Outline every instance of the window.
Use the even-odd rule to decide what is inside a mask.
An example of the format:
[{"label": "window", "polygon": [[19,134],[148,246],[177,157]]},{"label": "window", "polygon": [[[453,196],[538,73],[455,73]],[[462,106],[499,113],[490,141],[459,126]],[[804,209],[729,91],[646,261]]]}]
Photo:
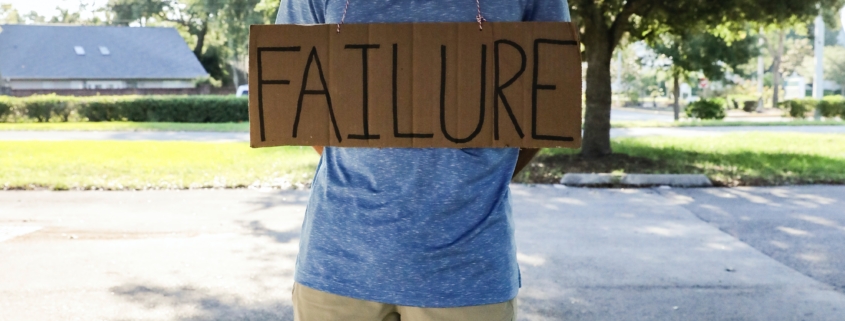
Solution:
[{"label": "window", "polygon": [[75,46],[74,49],[76,54],[82,56],[86,55],[85,54],[85,51],[83,47],[81,46]]},{"label": "window", "polygon": [[110,55],[110,52],[108,48],[104,46],[99,46],[99,50],[102,55],[107,56],[105,55]]}]

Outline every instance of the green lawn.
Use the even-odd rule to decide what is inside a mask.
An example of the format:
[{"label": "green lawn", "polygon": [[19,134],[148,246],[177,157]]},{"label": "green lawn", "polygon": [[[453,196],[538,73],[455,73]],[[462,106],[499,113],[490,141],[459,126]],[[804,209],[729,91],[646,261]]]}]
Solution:
[{"label": "green lawn", "polygon": [[235,123],[185,123],[151,122],[61,122],[39,123],[4,123],[0,122],[0,131],[200,131],[223,132],[249,132],[249,122]]},{"label": "green lawn", "polygon": [[[25,142],[0,142],[0,185],[7,189],[115,189],[196,188],[263,186],[281,187],[309,185],[319,157],[310,147],[287,147],[252,149],[245,143],[73,141],[65,142],[29,141]],[[648,137],[616,139],[613,143],[615,155],[597,160],[580,159],[575,150],[545,149],[537,158],[515,181],[530,183],[555,183],[567,172],[633,173],[704,173],[719,186],[832,183],[845,185],[845,135],[829,134],[755,133],[731,134],[696,137]]]},{"label": "green lawn", "polygon": [[245,187],[258,182],[258,185],[284,187],[300,184],[309,184],[318,160],[317,154],[309,147],[286,147],[253,149],[244,143],[153,142],[82,141],[60,142],[39,142],[0,142],[0,186],[16,189],[46,188],[55,189],[125,189]]},{"label": "green lawn", "polygon": [[696,137],[646,137],[617,139],[613,141],[613,151],[618,154],[599,160],[585,160],[576,155],[577,151],[560,149],[547,149],[542,152],[528,170],[520,174],[517,181],[547,183],[558,182],[566,172],[597,173],[698,173],[707,175],[715,184],[723,186],[752,185],[816,184],[820,183],[845,184],[845,135],[828,134],[759,133],[738,133],[732,134]]},{"label": "green lawn", "polygon": [[654,127],[723,127],[746,126],[845,126],[845,121],[837,120],[825,120],[821,121],[805,120],[791,120],[787,119],[782,121],[769,121],[765,122],[747,121],[700,120],[694,121],[684,120],[676,122],[656,121],[612,121],[612,128],[631,128]]}]

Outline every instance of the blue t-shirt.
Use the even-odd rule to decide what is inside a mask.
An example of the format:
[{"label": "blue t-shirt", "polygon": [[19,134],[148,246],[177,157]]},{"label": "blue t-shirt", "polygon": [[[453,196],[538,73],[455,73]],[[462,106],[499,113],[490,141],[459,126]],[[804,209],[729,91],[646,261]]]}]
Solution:
[{"label": "blue t-shirt", "polygon": [[[519,151],[513,148],[463,149],[438,148],[418,149],[382,148],[341,148],[327,147],[324,151],[315,176],[302,230],[295,280],[303,285],[326,292],[360,299],[407,306],[428,307],[455,307],[499,303],[515,298],[520,284],[508,187]],[[475,0],[351,0],[345,23],[392,22],[473,22],[477,13]],[[480,0],[482,14],[489,21],[570,21],[566,0]],[[340,22],[346,0],[282,0],[276,23],[285,24],[319,24]]]}]

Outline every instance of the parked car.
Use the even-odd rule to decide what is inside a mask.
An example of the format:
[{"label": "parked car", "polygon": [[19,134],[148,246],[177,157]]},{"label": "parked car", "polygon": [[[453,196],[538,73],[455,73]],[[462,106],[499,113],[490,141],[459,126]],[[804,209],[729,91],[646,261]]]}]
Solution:
[{"label": "parked car", "polygon": [[242,85],[238,87],[236,91],[236,95],[237,97],[248,96],[248,92],[249,86],[247,85]]}]

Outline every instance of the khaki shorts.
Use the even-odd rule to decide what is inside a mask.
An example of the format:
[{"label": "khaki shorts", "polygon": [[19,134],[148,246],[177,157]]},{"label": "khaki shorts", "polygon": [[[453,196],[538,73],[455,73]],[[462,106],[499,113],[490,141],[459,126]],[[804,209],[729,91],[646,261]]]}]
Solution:
[{"label": "khaki shorts", "polygon": [[455,321],[515,321],[517,308],[516,299],[496,304],[450,308],[424,308],[400,306],[356,299],[332,294],[317,290],[295,283],[292,297],[294,309],[294,321]]}]

